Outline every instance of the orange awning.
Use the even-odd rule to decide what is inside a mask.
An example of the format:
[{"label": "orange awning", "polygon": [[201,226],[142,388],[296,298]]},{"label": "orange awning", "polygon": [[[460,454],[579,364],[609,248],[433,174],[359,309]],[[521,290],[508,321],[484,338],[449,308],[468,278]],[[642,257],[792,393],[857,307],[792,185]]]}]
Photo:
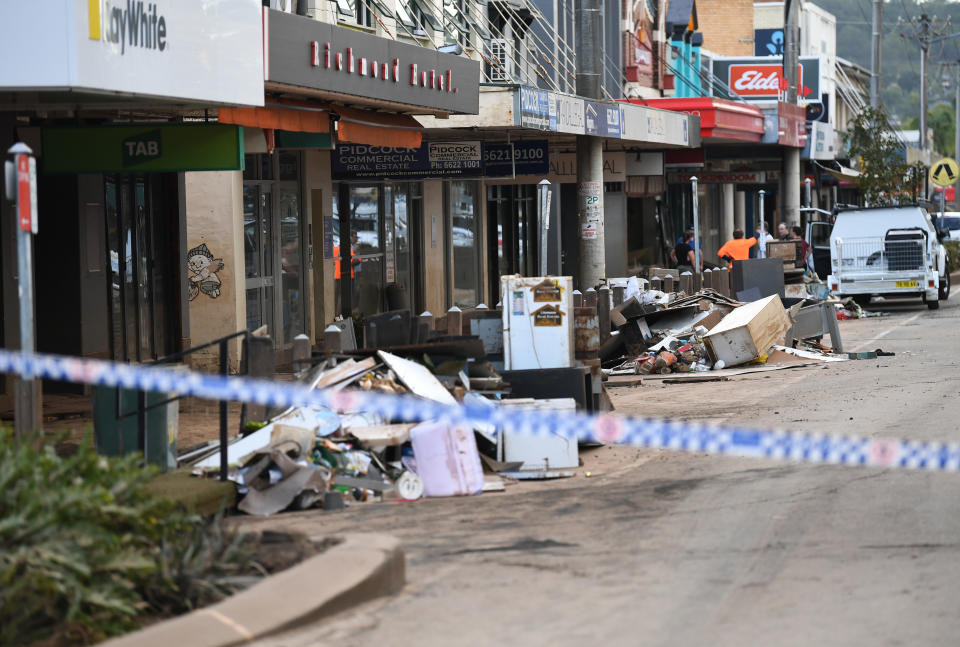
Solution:
[{"label": "orange awning", "polygon": [[290,102],[259,108],[219,108],[218,120],[222,123],[251,127],[313,133],[330,133],[330,113],[339,115],[336,139],[340,142],[348,142],[398,148],[419,148],[422,140],[422,126],[410,115],[378,112],[353,108],[320,104],[301,104]]},{"label": "orange awning", "polygon": [[327,112],[265,107],[255,107],[253,108],[219,108],[218,113],[218,122],[228,124],[266,129],[284,130],[297,132],[330,133],[330,117]]}]

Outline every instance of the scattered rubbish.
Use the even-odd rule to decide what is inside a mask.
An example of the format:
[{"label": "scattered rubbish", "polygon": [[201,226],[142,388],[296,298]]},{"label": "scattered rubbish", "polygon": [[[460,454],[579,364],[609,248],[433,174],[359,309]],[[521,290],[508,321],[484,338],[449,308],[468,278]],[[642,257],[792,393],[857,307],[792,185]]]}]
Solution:
[{"label": "scattered rubbish", "polygon": [[416,472],[423,483],[424,495],[430,497],[440,497],[477,494],[483,489],[484,477],[473,431],[465,426],[452,426],[439,422],[427,422],[416,425],[410,432],[413,449],[416,460]]},{"label": "scattered rubbish", "polygon": [[879,348],[878,347],[875,351],[875,352],[878,357],[891,357],[896,355],[896,353],[892,352],[886,352]]},{"label": "scattered rubbish", "polygon": [[778,296],[773,295],[737,308],[723,318],[704,338],[710,353],[715,360],[723,360],[727,366],[736,366],[758,358],[771,347],[783,339],[791,324],[790,320]]},{"label": "scattered rubbish", "polygon": [[851,360],[856,360],[873,359],[877,358],[877,353],[872,351],[865,352],[850,352],[846,354],[847,358]]},{"label": "scattered rubbish", "polygon": [[402,499],[410,501],[417,500],[423,497],[424,493],[424,486],[422,480],[414,473],[410,471],[405,471],[395,483],[397,492]]}]

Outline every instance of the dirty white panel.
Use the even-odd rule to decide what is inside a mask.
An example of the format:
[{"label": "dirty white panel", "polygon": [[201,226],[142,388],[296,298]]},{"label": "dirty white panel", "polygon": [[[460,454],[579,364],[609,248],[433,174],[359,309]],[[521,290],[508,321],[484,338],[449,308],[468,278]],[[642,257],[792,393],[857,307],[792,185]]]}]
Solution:
[{"label": "dirty white panel", "polygon": [[[575,468],[579,466],[578,444],[577,440],[554,434],[543,436],[518,433],[505,431],[503,435],[503,462],[523,461],[520,470],[550,470]],[[576,410],[576,400],[572,398],[538,399],[531,403],[527,401],[520,406],[535,408],[553,412],[568,412],[572,415]],[[508,399],[504,404],[511,403]]]}]

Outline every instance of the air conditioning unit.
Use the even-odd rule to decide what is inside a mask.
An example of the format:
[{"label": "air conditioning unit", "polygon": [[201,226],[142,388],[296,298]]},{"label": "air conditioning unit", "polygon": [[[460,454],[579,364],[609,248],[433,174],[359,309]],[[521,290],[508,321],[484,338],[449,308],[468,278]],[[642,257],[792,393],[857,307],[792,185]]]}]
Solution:
[{"label": "air conditioning unit", "polygon": [[490,58],[491,62],[488,75],[490,82],[510,82],[513,78],[512,44],[506,39],[500,38],[490,39]]}]

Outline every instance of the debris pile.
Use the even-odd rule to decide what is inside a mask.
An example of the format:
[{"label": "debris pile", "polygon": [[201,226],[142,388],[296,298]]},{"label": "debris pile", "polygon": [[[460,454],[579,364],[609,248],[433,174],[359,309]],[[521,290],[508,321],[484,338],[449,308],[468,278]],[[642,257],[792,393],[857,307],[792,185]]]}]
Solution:
[{"label": "debris pile", "polygon": [[[605,411],[613,409],[605,387],[656,378],[675,382],[721,380],[739,373],[803,366],[818,361],[843,361],[835,304],[810,297],[781,299],[777,292],[762,296],[746,270],[737,275],[746,288],[732,298],[731,275],[725,267],[701,276],[683,275],[677,280],[663,269],[648,280],[638,278],[610,279],[598,289],[576,292],[569,277],[504,277],[502,289],[508,307],[451,308],[443,317],[397,310],[369,318],[359,336],[350,321],[336,322],[325,330],[324,350],[295,360],[299,381],[311,388],[402,394],[434,402],[557,411]],[[374,501],[405,500],[502,490],[515,479],[569,477],[580,464],[578,442],[547,430],[532,436],[489,425],[459,426],[431,420],[416,425],[357,410],[297,408],[262,412],[265,423],[251,424],[226,449],[228,475],[243,496],[238,509],[257,516],[316,507],[332,510]],[[219,445],[211,443],[182,457],[199,476],[216,476],[220,470]]]}]

